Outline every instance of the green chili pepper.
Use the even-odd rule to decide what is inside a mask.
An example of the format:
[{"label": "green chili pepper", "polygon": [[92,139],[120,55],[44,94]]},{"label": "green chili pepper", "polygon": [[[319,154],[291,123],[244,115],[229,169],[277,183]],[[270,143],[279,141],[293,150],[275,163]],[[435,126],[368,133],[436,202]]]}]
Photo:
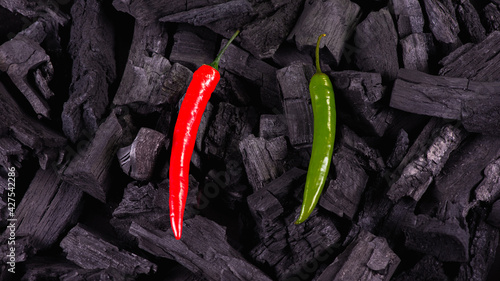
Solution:
[{"label": "green chili pepper", "polygon": [[324,187],[329,170],[334,146],[336,123],[336,112],[333,87],[331,82],[328,76],[321,72],[319,61],[319,48],[320,40],[327,34],[321,34],[318,39],[315,53],[316,57],[316,72],[311,79],[309,86],[314,117],[314,127],[312,151],[306,181],[301,211],[299,217],[295,223],[299,224],[305,221],[310,215],[314,209],[318,201]]}]

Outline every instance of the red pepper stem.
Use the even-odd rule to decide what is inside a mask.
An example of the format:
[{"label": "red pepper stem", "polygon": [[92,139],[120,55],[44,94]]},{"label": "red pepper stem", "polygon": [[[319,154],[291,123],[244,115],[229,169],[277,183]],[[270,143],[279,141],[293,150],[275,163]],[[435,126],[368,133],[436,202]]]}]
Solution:
[{"label": "red pepper stem", "polygon": [[315,52],[316,60],[315,59],[316,65],[316,73],[322,73],[321,70],[319,60],[319,50],[320,42],[321,38],[326,36],[326,34],[321,34],[318,38]]},{"label": "red pepper stem", "polygon": [[209,65],[215,69],[218,70],[218,65],[221,57],[225,51],[232,42],[240,32],[238,29],[232,36],[221,51],[218,54],[214,61],[210,64]]}]

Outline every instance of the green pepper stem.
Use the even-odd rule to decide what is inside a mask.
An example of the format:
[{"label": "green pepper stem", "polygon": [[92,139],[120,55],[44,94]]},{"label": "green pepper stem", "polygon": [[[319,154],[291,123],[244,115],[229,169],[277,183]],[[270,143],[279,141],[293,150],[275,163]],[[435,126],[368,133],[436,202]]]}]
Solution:
[{"label": "green pepper stem", "polygon": [[218,70],[218,65],[221,58],[221,57],[225,51],[232,42],[240,32],[238,29],[232,36],[221,51],[218,54],[214,61],[210,64],[208,64],[217,70]]},{"label": "green pepper stem", "polygon": [[319,60],[319,47],[321,38],[326,36],[326,34],[321,34],[318,39],[317,42],[315,54],[316,56],[316,73],[322,73],[321,70]]}]

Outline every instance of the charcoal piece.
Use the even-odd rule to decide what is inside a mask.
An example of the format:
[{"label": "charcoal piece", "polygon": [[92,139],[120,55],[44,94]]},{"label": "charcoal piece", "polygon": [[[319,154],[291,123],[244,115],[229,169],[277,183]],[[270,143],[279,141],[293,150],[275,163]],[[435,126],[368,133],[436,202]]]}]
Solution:
[{"label": "charcoal piece", "polygon": [[435,179],[435,188],[437,199],[441,202],[448,200],[455,202],[459,202],[464,206],[468,205],[470,196],[474,189],[483,179],[483,171],[488,164],[500,156],[500,138],[491,136],[481,135],[469,137],[450,157],[440,174]]},{"label": "charcoal piece", "polygon": [[379,136],[383,135],[392,119],[393,115],[390,110],[383,109],[375,103],[382,99],[384,90],[382,83],[382,78],[380,74],[374,73],[361,72],[346,70],[347,71],[331,72],[327,73],[332,79],[335,90],[335,94],[339,104],[345,103],[351,111],[346,110],[338,111],[339,118],[343,120],[354,128],[367,134],[373,134]]},{"label": "charcoal piece", "polygon": [[[174,68],[167,59],[163,56],[164,50],[167,44],[167,33],[164,27],[158,23],[152,23],[146,26],[142,26],[136,22],[133,37],[128,59],[121,82],[113,101],[114,105],[128,105],[141,113],[148,113],[154,111],[159,111],[170,99],[174,99],[178,94],[175,90],[171,92],[175,87],[166,88],[163,84],[169,78],[168,83],[176,85],[177,79],[172,79],[180,68]],[[186,82],[182,81],[182,89]]]},{"label": "charcoal piece", "polygon": [[[282,67],[286,67],[292,64],[292,63],[301,62],[305,64],[314,64],[313,58],[311,55],[298,51],[294,44],[292,44],[287,41],[284,41],[272,56],[272,60],[278,65]],[[327,71],[327,65],[321,65],[323,72]]]},{"label": "charcoal piece", "polygon": [[172,105],[178,103],[181,98],[185,93],[194,73],[186,67],[178,63],[174,63],[166,75],[164,79],[162,91],[167,93],[167,103]]},{"label": "charcoal piece", "polygon": [[490,3],[484,7],[483,11],[488,30],[488,33],[494,32],[496,29],[496,31],[500,31],[500,7],[497,3],[497,5],[494,3]]},{"label": "charcoal piece", "polygon": [[284,136],[287,132],[287,126],[285,122],[285,118],[284,115],[261,114],[260,118],[259,131],[259,136],[265,139],[268,139],[280,136]]},{"label": "charcoal piece", "polygon": [[489,134],[500,134],[499,112],[497,110],[500,105],[500,99],[497,93],[500,88],[500,82],[478,82],[463,78],[454,78],[450,77],[434,76],[413,70],[401,69],[394,85],[391,97],[390,106],[402,110],[413,113],[452,119],[461,120],[466,130],[470,132],[479,132]]},{"label": "charcoal piece", "polygon": [[207,131],[209,125],[209,121],[212,116],[214,112],[214,107],[211,102],[207,102],[207,105],[201,119],[200,123],[196,137],[196,140],[195,145],[198,150],[199,151],[203,151],[204,147],[203,144],[205,135]]},{"label": "charcoal piece", "polygon": [[444,270],[444,264],[433,256],[427,255],[421,259],[410,269],[402,273],[391,280],[398,281],[404,281],[427,280],[447,280],[448,278]]},{"label": "charcoal piece", "polygon": [[158,230],[149,230],[134,222],[130,226],[129,232],[138,239],[140,248],[156,256],[175,260],[182,265],[197,275],[206,277],[210,280],[272,280],[261,271],[243,258],[239,252],[238,252],[227,243],[225,229],[212,221],[200,216],[195,216],[194,218],[184,221],[184,228],[182,240],[176,240],[173,235],[170,229],[166,232]]},{"label": "charcoal piece", "polygon": [[48,75],[46,75],[39,69],[37,69],[34,73],[35,82],[37,87],[40,91],[45,99],[47,99],[51,98],[54,94],[48,85],[48,80],[49,82],[52,74],[53,74],[53,70],[52,66],[50,64],[46,64],[46,65],[50,65],[50,67],[46,67],[46,69],[49,69],[52,73],[48,73]]},{"label": "charcoal piece", "polygon": [[154,202],[156,193],[154,185],[150,183],[144,186],[140,186],[137,182],[133,182],[128,184],[124,191],[123,197],[118,206],[113,212],[112,216],[118,218],[126,216],[139,214],[144,213],[151,211],[154,207]]},{"label": "charcoal piece", "polygon": [[[131,177],[137,180],[147,180],[151,178],[159,154],[165,143],[165,135],[149,128],[141,128],[138,133],[132,144],[120,152],[122,153],[117,153],[118,158],[121,159],[122,170]],[[123,161],[124,157],[128,161]]]},{"label": "charcoal piece", "polygon": [[167,5],[163,2],[159,1],[141,0],[133,0],[129,1],[121,0],[114,0],[113,3],[114,8],[121,12],[128,13],[134,17],[140,24],[145,25],[155,22],[161,17],[167,15],[177,13],[207,6],[209,6],[226,2],[226,0],[196,0],[187,2],[185,1],[173,1]]},{"label": "charcoal piece", "polygon": [[400,42],[402,49],[403,64],[405,69],[412,69],[417,70],[423,72],[429,72],[428,62],[430,57],[434,54],[435,50],[433,43],[433,39],[431,34],[425,33],[414,33],[400,40]]},{"label": "charcoal piece", "polygon": [[341,137],[337,139],[338,146],[346,146],[356,154],[360,156],[358,159],[363,167],[364,168],[369,171],[375,171],[379,172],[386,168],[383,160],[379,152],[375,149],[371,147],[367,144],[365,140],[360,137],[348,127],[344,125],[340,125],[337,127],[337,131]]},{"label": "charcoal piece", "polygon": [[257,122],[257,117],[253,108],[244,107],[244,108],[234,106],[228,103],[221,102],[219,106],[217,113],[213,122],[209,125],[208,130],[205,134],[204,145],[204,153],[222,159],[233,155],[239,151],[239,143],[251,133],[253,128]]},{"label": "charcoal piece", "polygon": [[329,265],[321,275],[317,279],[318,281],[333,280],[390,280],[400,262],[400,258],[392,251],[384,238],[378,237],[366,231],[362,231],[358,236],[356,240],[349,245],[340,256],[337,257],[333,263]]},{"label": "charcoal piece", "polygon": [[212,62],[217,51],[216,40],[216,35],[208,30],[204,29],[197,29],[187,25],[179,25],[173,37],[174,41],[169,58],[171,62],[175,62],[180,63],[194,70],[204,64],[208,64]]},{"label": "charcoal piece", "polygon": [[248,81],[241,77],[226,71],[221,74],[222,75],[218,85],[212,95],[217,99],[230,103],[237,106],[248,106],[252,105],[255,101],[260,99],[258,95],[259,95],[259,89],[256,89],[254,85]]},{"label": "charcoal piece", "polygon": [[470,259],[465,263],[461,264],[456,281],[476,280],[487,280],[490,271],[495,262],[495,255],[499,242],[499,229],[490,225],[484,221],[484,211],[479,211],[479,213],[472,214],[476,217],[475,221],[470,224],[471,231],[470,254]]},{"label": "charcoal piece", "polygon": [[104,123],[98,129],[95,136],[87,147],[75,156],[68,164],[62,175],[64,181],[78,187],[85,192],[102,202],[106,202],[106,194],[109,189],[112,176],[110,169],[116,152],[120,146],[123,146],[125,141],[130,133],[128,130],[128,124],[124,120],[127,116],[117,116],[116,111],[112,111]]},{"label": "charcoal piece", "polygon": [[[306,1],[302,12],[293,29],[288,36],[288,40],[294,42],[297,47],[300,51],[310,51],[315,48],[319,34],[324,33],[328,35],[322,39],[321,46],[326,46],[326,50],[329,56],[333,57],[333,60],[338,64],[342,57],[345,41],[349,39],[361,15],[361,10],[359,6],[351,1],[343,0],[333,0],[323,1],[318,0],[314,1]],[[331,61],[327,56],[322,56],[322,60]]]},{"label": "charcoal piece", "polygon": [[340,217],[344,216],[352,220],[356,214],[360,201],[368,180],[368,176],[364,170],[358,162],[357,156],[345,146],[341,146],[334,154],[332,158],[332,164],[334,165],[337,177],[333,180],[331,180],[320,198],[319,205],[324,208],[334,213]]},{"label": "charcoal piece", "polygon": [[457,220],[450,220],[442,221],[422,214],[416,216],[411,220],[406,222],[403,230],[405,237],[405,246],[409,249],[435,256],[441,261],[446,262],[467,262],[469,258],[469,232],[461,226]]},{"label": "charcoal piece", "polygon": [[43,18],[56,23],[60,25],[65,25],[69,19],[69,16],[59,9],[59,4],[67,4],[67,2],[63,1],[55,3],[48,1],[42,1],[32,2],[28,0],[0,0],[0,6],[4,7],[13,13],[18,13],[28,18]]},{"label": "charcoal piece", "polygon": [[500,200],[498,200],[494,202],[491,207],[491,210],[487,218],[487,223],[497,228],[500,228]]},{"label": "charcoal piece", "polygon": [[17,226],[16,235],[31,237],[31,244],[36,250],[49,248],[58,240],[60,235],[69,227],[76,222],[81,210],[83,202],[83,193],[77,188],[61,181],[61,180],[53,169],[42,170],[38,170],[27,191],[23,197],[15,213],[15,217],[17,220]]},{"label": "charcoal piece", "polygon": [[484,201],[491,203],[497,200],[500,196],[500,157],[487,165],[484,169],[484,178],[476,189],[475,192],[475,197],[477,200]]},{"label": "charcoal piece", "polygon": [[112,268],[131,276],[136,277],[141,274],[148,274],[156,272],[157,266],[149,261],[133,253],[120,249],[116,246],[104,240],[98,235],[88,230],[85,226],[78,224],[70,230],[60,243],[60,246],[66,254],[66,258],[83,268],[88,269],[107,269]]},{"label": "charcoal piece", "polygon": [[246,17],[252,16],[254,13],[252,6],[247,0],[233,0],[217,4],[204,6],[205,7],[196,8],[162,17],[158,20],[162,22],[167,22],[188,23],[197,26],[207,25],[208,24],[219,20]]},{"label": "charcoal piece", "polygon": [[421,7],[418,0],[407,0],[403,1],[391,0],[389,3],[390,10],[395,16],[399,38],[403,38],[411,34],[418,33],[422,33],[424,25],[424,19]]},{"label": "charcoal piece", "polygon": [[500,80],[500,31],[494,31],[488,35],[484,41],[474,45],[470,45],[465,49],[458,49],[439,62],[444,66],[439,71],[439,75],[451,77],[461,77],[470,79],[474,81],[491,81],[491,82]]},{"label": "charcoal piece", "polygon": [[41,280],[81,281],[86,280],[117,280],[132,281],[131,277],[115,269],[111,268],[100,270],[102,269],[83,269],[68,261],[57,258],[44,256],[31,259],[26,263],[26,271],[21,279],[22,281]]},{"label": "charcoal piece", "polygon": [[325,254],[328,255],[332,253],[332,248],[336,246],[341,240],[341,236],[333,222],[329,217],[314,211],[308,220],[301,224],[296,226],[295,222],[300,212],[300,207],[295,205],[295,210],[286,216],[282,216],[272,222],[275,232],[268,239],[264,240],[253,249],[249,254],[258,262],[273,267],[277,280],[288,280],[293,278],[300,274],[302,267],[307,268],[307,263],[317,262],[325,259]]},{"label": "charcoal piece", "polygon": [[[0,165],[7,169],[7,168],[12,166],[12,164],[16,162],[21,162],[18,160],[22,160],[24,152],[25,152],[22,148],[21,144],[15,140],[9,137],[0,138]],[[1,186],[6,188],[7,184],[5,186],[3,185]]]},{"label": "charcoal piece", "polygon": [[397,52],[397,35],[391,15],[386,8],[371,13],[356,28],[356,32],[354,36],[355,52],[355,62],[359,69],[363,71],[380,73],[384,79],[392,80],[396,78],[399,67]]},{"label": "charcoal piece", "polygon": [[19,34],[11,40],[6,42],[0,46],[0,71],[7,73],[12,81],[29,102],[35,112],[41,117],[50,118],[50,110],[47,101],[39,93],[39,89],[36,88],[28,81],[35,78],[32,71],[41,65],[50,63],[50,58],[39,44],[39,43],[21,34]]},{"label": "charcoal piece", "polygon": [[314,73],[312,66],[298,63],[299,64],[293,64],[277,71],[276,76],[280,86],[283,98],[284,115],[288,130],[288,136],[292,145],[297,148],[311,145],[313,140],[313,114],[311,104],[311,99],[308,87],[310,80]]},{"label": "charcoal piece", "polygon": [[[54,150],[61,151],[63,147],[66,143],[66,139],[61,135],[43,124],[27,115],[21,108],[7,91],[2,83],[0,83],[0,118],[3,122],[0,122],[0,132],[5,133],[9,132],[9,136],[23,145],[33,150],[34,154],[38,157],[41,163],[45,153],[49,150]],[[52,162],[57,160],[58,155],[46,160]],[[21,161],[24,156],[18,156],[18,161]],[[15,159],[10,159],[15,163]]]},{"label": "charcoal piece", "polygon": [[452,151],[456,149],[465,136],[463,130],[448,124],[439,129],[438,135],[434,137],[432,142],[428,144],[423,151],[416,155],[416,158],[405,166],[400,176],[391,186],[386,195],[395,203],[404,196],[411,196],[415,201],[419,201],[435,177],[439,174],[449,157]]},{"label": "charcoal piece", "polygon": [[[270,109],[277,109],[279,112],[282,109],[279,90],[279,86],[276,77],[276,69],[272,66],[263,61],[257,59],[248,53],[232,44],[226,49],[226,50],[220,61],[220,67],[222,72],[227,71],[244,78],[261,89],[259,91],[261,104]],[[225,40],[223,40],[221,44],[222,45],[226,44]]]},{"label": "charcoal piece", "polygon": [[262,138],[256,138],[254,135],[250,135],[242,140],[239,145],[239,149],[242,156],[248,179],[254,190],[254,192],[262,188],[267,183],[276,178],[283,173],[283,165],[284,159],[283,155],[286,155],[287,151],[286,140],[282,137],[278,137],[274,139],[266,140]]},{"label": "charcoal piece", "polygon": [[62,116],[63,132],[71,141],[75,142],[82,137],[84,130],[95,133],[108,105],[108,87],[116,77],[114,46],[113,26],[105,16],[103,4],[95,0],[79,0],[74,3],[71,9],[72,21],[71,35],[68,48],[73,60],[72,71],[72,81],[68,100],[64,104]]},{"label": "charcoal piece", "polygon": [[427,16],[429,20],[429,27],[433,34],[436,40],[442,44],[445,50],[449,48],[451,51],[455,49],[461,45],[461,40],[457,37],[460,30],[458,23],[455,17],[452,13],[453,9],[449,9],[446,5],[441,2],[437,0],[424,0],[425,9]]},{"label": "charcoal piece", "polygon": [[285,208],[289,205],[285,202],[291,199],[289,199],[291,193],[298,187],[302,186],[305,181],[306,171],[298,168],[292,168],[291,170],[284,172],[281,176],[267,184],[261,189],[247,197],[247,201],[250,211],[257,225],[258,233],[262,240],[266,240],[279,231],[282,224],[279,220],[280,220],[285,212]]},{"label": "charcoal piece", "polygon": [[257,58],[262,59],[272,57],[278,48],[290,32],[299,14],[299,10],[302,6],[304,1],[292,1],[282,6],[272,15],[262,18],[254,20],[243,28],[241,33],[239,36],[241,46]]},{"label": "charcoal piece", "polygon": [[485,32],[486,33],[481,21],[479,14],[469,0],[460,0],[456,9],[457,13],[457,18],[460,25],[463,32],[464,30],[468,38],[470,38],[473,43],[478,43],[484,40],[486,36]]},{"label": "charcoal piece", "polygon": [[408,133],[403,129],[402,128],[398,134],[396,142],[393,150],[387,159],[386,163],[387,167],[391,168],[395,168],[396,167],[400,164],[404,157],[407,153],[409,148],[409,143]]}]

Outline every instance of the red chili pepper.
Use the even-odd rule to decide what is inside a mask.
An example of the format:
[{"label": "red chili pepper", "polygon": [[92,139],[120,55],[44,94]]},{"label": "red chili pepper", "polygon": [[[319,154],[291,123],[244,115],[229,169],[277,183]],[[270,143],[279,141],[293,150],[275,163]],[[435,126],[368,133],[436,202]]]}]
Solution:
[{"label": "red chili pepper", "polygon": [[239,33],[238,29],[210,65],[203,65],[195,71],[180,108],[174,131],[169,173],[170,182],[169,193],[169,200],[171,225],[174,235],[178,241],[181,237],[184,211],[188,192],[190,162],[195,143],[197,131],[204,111],[212,93],[215,89],[220,79],[220,75],[218,71],[218,64],[223,53]]}]

